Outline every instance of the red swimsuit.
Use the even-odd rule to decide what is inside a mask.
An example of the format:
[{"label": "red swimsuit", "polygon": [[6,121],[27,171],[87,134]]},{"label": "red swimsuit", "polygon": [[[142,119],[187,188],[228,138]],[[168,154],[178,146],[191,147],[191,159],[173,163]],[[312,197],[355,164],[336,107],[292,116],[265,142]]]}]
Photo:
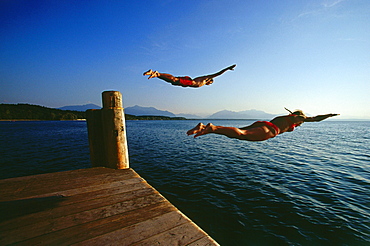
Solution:
[{"label": "red swimsuit", "polygon": [[274,124],[272,122],[266,121],[257,121],[257,122],[261,123],[265,123],[264,124],[272,127],[273,129],[274,127],[275,132],[275,136],[276,136],[280,133],[280,129]]},{"label": "red swimsuit", "polygon": [[193,81],[189,76],[185,76],[183,77],[178,77],[179,81],[180,84],[183,85],[188,86],[192,85]]}]

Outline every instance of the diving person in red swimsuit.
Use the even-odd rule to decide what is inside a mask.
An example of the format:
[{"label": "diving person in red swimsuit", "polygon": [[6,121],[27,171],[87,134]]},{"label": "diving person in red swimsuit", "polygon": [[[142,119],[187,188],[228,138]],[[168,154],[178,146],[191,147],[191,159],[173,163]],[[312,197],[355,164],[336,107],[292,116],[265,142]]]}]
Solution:
[{"label": "diving person in red swimsuit", "polygon": [[235,66],[237,65],[232,65],[214,74],[213,74],[197,77],[193,79],[191,77],[187,76],[180,77],[176,77],[170,74],[162,73],[157,72],[159,71],[152,71],[151,69],[146,72],[143,73],[144,76],[149,75],[148,79],[152,78],[157,77],[176,86],[189,87],[200,87],[204,85],[209,85],[213,83],[213,78],[214,78],[221,75],[228,70],[234,70]]},{"label": "diving person in red swimsuit", "polygon": [[270,121],[258,121],[248,126],[241,128],[220,126],[216,126],[211,123],[205,125],[200,123],[195,127],[187,132],[187,135],[191,135],[195,134],[194,138],[203,135],[212,133],[226,136],[230,138],[235,138],[240,140],[253,141],[263,141],[274,137],[285,132],[289,132],[293,131],[295,127],[299,126],[305,122],[318,122],[327,119],[327,118],[339,115],[340,114],[332,114],[320,115],[313,117],[308,117],[300,110],[292,112],[287,109],[290,113],[289,115],[281,116],[276,117]]}]

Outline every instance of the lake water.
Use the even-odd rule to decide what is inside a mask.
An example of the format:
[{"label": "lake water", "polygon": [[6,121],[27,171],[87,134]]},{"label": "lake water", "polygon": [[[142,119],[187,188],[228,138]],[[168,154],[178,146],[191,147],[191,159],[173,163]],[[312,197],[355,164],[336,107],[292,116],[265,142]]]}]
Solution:
[{"label": "lake water", "polygon": [[[317,123],[306,123],[291,133],[286,133],[264,142],[247,142],[212,134],[195,139],[185,135],[186,131],[196,125],[199,121],[126,121],[127,135],[131,167],[136,171],[176,206],[222,245],[370,245],[370,122],[353,122],[325,121]],[[90,167],[86,122],[71,121],[0,122],[0,178],[6,178]],[[213,124],[240,127],[252,123],[252,121],[233,120],[228,121],[214,120]]]}]

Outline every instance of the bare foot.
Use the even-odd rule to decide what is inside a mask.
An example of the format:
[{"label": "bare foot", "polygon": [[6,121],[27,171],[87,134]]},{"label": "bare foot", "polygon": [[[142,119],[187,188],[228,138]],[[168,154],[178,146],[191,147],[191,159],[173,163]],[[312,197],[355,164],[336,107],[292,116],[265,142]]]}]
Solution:
[{"label": "bare foot", "polygon": [[196,127],[193,128],[188,131],[187,130],[187,135],[192,135],[197,133],[202,130],[206,127],[203,123],[199,123]]},{"label": "bare foot", "polygon": [[198,132],[194,137],[195,138],[199,136],[207,134],[213,132],[214,125],[211,123],[209,123],[199,131]]},{"label": "bare foot", "polygon": [[153,77],[158,77],[159,75],[158,71],[154,71],[150,69],[142,74],[145,76],[145,75],[149,75],[148,79],[155,78]]},{"label": "bare foot", "polygon": [[145,76],[146,75],[150,75],[154,72],[150,69],[142,74]]},{"label": "bare foot", "polygon": [[149,79],[156,77],[159,77],[159,72],[158,71],[154,71],[148,78]]}]

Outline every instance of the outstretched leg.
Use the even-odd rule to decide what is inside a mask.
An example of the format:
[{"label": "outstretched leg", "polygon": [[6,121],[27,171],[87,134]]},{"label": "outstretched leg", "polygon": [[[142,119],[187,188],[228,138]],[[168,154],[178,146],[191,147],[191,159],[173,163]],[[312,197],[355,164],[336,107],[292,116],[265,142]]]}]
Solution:
[{"label": "outstretched leg", "polygon": [[154,77],[158,77],[159,76],[159,72],[158,71],[154,71],[150,69],[148,71],[143,73],[144,77],[145,75],[149,75],[148,79],[150,79]]},{"label": "outstretched leg", "polygon": [[213,74],[202,76],[195,78],[194,77],[194,81],[199,82],[201,82],[205,80],[210,80],[216,77],[221,75],[227,71],[230,70],[234,70],[234,69],[236,66],[236,64],[230,66],[226,68],[225,68],[218,72]]},{"label": "outstretched leg", "polygon": [[195,134],[194,137],[195,138],[199,136],[208,134],[212,133],[226,136],[230,138],[235,138],[240,140],[255,141],[261,141],[266,140],[275,136],[266,126],[261,126],[246,130],[234,127],[216,126],[210,123],[205,126],[200,122],[196,127],[188,131],[187,134],[190,135]]},{"label": "outstretched leg", "polygon": [[212,133],[222,135],[224,135],[230,138],[235,138],[242,139],[241,136],[245,134],[245,130],[242,130],[238,128],[232,127],[216,126],[211,123],[209,123],[205,126],[201,123],[199,123],[196,127],[188,131],[188,135],[196,134],[194,135],[194,139],[195,138],[199,136],[208,134]]},{"label": "outstretched leg", "polygon": [[159,71],[152,71],[151,69],[146,72],[143,73],[144,77],[145,75],[149,75],[148,79],[154,78],[157,77],[167,82],[172,83],[178,83],[179,79],[174,76],[170,74],[162,73],[157,72]]}]

